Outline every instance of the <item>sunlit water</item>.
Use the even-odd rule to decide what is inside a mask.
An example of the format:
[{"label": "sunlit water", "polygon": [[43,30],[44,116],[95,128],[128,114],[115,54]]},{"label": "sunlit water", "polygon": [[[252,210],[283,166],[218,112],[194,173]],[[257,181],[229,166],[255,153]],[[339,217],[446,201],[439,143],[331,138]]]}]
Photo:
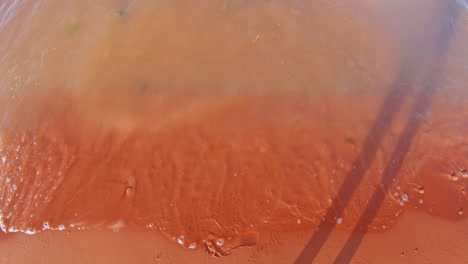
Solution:
[{"label": "sunlit water", "polygon": [[[0,219],[3,232],[101,228],[147,228],[160,231],[179,244],[193,250],[202,246],[215,255],[226,255],[235,248],[254,245],[260,234],[269,230],[307,230],[327,221],[347,230],[356,225],[374,191],[381,191],[384,199],[379,212],[365,228],[380,231],[390,228],[406,210],[418,210],[460,221],[468,202],[465,190],[468,152],[466,137],[468,116],[467,93],[468,74],[467,45],[468,22],[465,2],[423,1],[233,1],[143,1],[5,1],[0,4],[0,115],[2,119],[0,134],[0,182]],[[408,121],[413,119],[421,124],[406,151],[403,164],[389,188],[383,186],[381,179],[392,162],[394,147],[399,145]],[[339,200],[340,188],[347,178],[362,175],[362,181],[349,199]],[[428,111],[415,109],[419,92],[433,85]],[[375,155],[367,159],[363,150],[372,145],[374,138],[377,145]],[[383,108],[393,88],[397,91],[390,101],[397,109]],[[380,143],[371,129],[377,125],[384,135]],[[451,31],[448,48],[442,48],[446,31]]]}]

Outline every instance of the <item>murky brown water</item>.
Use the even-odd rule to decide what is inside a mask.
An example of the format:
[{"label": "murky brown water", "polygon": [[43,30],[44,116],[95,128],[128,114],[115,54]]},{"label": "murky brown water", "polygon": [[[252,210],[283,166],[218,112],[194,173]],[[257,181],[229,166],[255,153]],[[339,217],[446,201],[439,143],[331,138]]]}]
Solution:
[{"label": "murky brown water", "polygon": [[259,236],[271,230],[288,232],[312,230],[324,222],[345,230],[384,231],[392,227],[406,210],[415,210],[453,220],[463,220],[468,203],[465,187],[468,177],[468,143],[465,137],[468,125],[467,82],[467,12],[450,7],[452,1],[395,1],[391,3],[331,1],[149,1],[13,1],[0,3],[0,112],[2,119],[0,134],[0,180],[3,188],[0,194],[0,218],[4,232],[21,231],[31,233],[46,229],[121,228],[154,230],[191,249],[204,247],[214,255],[227,255],[235,248],[256,245]]}]

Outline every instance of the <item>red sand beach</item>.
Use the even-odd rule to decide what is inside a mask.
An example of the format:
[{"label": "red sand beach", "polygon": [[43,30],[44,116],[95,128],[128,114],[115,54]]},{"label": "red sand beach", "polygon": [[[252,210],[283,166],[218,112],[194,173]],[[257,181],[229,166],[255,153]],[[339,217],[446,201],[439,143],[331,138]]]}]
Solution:
[{"label": "red sand beach", "polygon": [[[412,263],[464,263],[468,258],[466,212],[467,208],[468,154],[467,54],[468,12],[448,1],[397,1],[393,3],[277,1],[141,1],[25,2],[12,1],[0,4],[0,156],[0,185],[1,263],[172,263],[347,263],[403,262]],[[400,14],[396,19],[390,11]]]}]

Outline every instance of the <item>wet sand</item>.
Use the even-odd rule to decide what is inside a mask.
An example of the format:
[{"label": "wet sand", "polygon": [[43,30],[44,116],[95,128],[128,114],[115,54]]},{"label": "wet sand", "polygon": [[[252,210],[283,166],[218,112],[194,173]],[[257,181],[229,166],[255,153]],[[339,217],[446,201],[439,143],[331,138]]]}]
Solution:
[{"label": "wet sand", "polygon": [[[33,249],[27,254],[6,253],[0,257],[21,263],[35,256],[45,263],[59,263],[86,250],[83,261],[94,263],[137,258],[139,263],[217,261],[206,256],[228,256],[225,261],[270,263],[279,258],[285,263],[328,263],[337,260],[419,262],[445,260],[464,262],[463,238],[466,228],[468,165],[466,65],[467,13],[442,2],[376,4],[363,1],[354,4],[269,1],[205,1],[195,4],[185,1],[103,1],[98,5],[31,2],[2,5],[1,50],[0,112],[2,117],[0,133],[0,219],[3,232],[35,234],[2,234],[1,244],[15,252],[20,244]],[[440,240],[437,248],[419,237],[430,232]],[[402,12],[398,20],[388,15],[389,10]],[[55,248],[47,255],[36,252],[44,247]],[[117,248],[126,248],[118,256],[110,253]],[[95,246],[83,246],[84,241],[92,240]],[[387,241],[404,241],[400,246]]]},{"label": "wet sand", "polygon": [[[32,236],[19,233],[3,235],[0,241],[2,248],[0,255],[0,262],[6,263],[117,263],[222,263],[293,263],[314,231],[269,234],[262,238],[257,246],[233,251],[229,257],[221,258],[213,258],[204,251],[189,251],[177,246],[171,241],[153,232],[120,232],[88,230],[67,232],[47,231]],[[358,250],[353,255],[352,263],[370,263],[379,262],[402,263],[465,263],[468,257],[466,236],[468,235],[466,225],[462,222],[455,222],[419,213],[409,213],[404,215],[394,227],[383,233],[371,233],[366,236]],[[335,230],[316,259],[316,263],[332,263],[349,236],[348,232]]]}]

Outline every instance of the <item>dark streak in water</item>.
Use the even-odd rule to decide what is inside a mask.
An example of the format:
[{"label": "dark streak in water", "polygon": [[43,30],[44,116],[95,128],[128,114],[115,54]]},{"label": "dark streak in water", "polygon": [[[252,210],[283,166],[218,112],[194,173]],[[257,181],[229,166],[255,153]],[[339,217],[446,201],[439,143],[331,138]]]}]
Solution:
[{"label": "dark streak in water", "polygon": [[122,20],[123,19],[126,17],[129,11],[133,6],[135,4],[136,0],[129,0],[123,7],[115,11],[114,12],[114,13],[118,18]]}]

